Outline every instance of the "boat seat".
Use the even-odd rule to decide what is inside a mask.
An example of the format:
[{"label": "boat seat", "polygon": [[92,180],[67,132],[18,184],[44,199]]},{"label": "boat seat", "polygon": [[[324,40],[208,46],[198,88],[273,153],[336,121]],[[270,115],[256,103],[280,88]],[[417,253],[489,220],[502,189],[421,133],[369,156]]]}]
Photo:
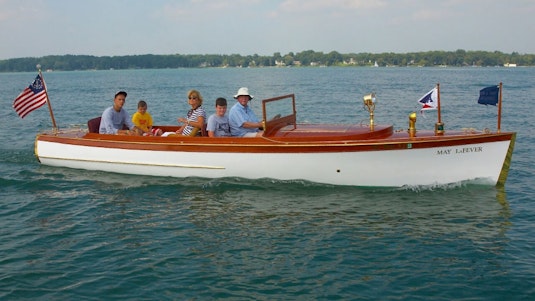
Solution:
[{"label": "boat seat", "polygon": [[208,124],[204,123],[201,129],[201,136],[206,137],[208,137],[207,129],[207,125]]},{"label": "boat seat", "polygon": [[[95,117],[97,118],[90,119],[87,124],[89,133],[99,133],[101,120],[101,117]],[[124,130],[128,130],[128,127],[125,125],[123,125],[122,129]]]},{"label": "boat seat", "polygon": [[95,117],[97,118],[90,119],[87,124],[88,126],[89,133],[99,133],[100,124],[101,120],[101,117]]}]

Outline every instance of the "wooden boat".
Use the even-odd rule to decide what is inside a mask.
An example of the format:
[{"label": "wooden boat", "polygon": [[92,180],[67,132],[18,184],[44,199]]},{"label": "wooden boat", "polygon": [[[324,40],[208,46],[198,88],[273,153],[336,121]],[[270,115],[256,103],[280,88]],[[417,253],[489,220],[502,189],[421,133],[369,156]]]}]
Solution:
[{"label": "wooden boat", "polygon": [[[517,133],[511,132],[473,130],[443,131],[443,125],[439,121],[434,130],[416,130],[416,113],[410,114],[408,130],[394,130],[393,125],[375,125],[373,117],[374,95],[367,95],[364,101],[370,112],[370,122],[365,124],[300,124],[296,122],[295,96],[290,94],[261,101],[264,132],[262,137],[248,138],[226,137],[222,138],[173,136],[166,137],[146,136],[122,136],[91,133],[84,129],[55,131],[38,134],[35,141],[35,154],[39,161],[45,165],[119,173],[169,177],[192,177],[213,178],[236,177],[251,179],[269,178],[280,180],[299,180],[338,185],[398,187],[409,185],[438,185],[468,181],[492,185],[505,185]],[[179,126],[158,126],[165,131],[175,131]],[[282,117],[274,119],[268,118],[282,112]]]}]

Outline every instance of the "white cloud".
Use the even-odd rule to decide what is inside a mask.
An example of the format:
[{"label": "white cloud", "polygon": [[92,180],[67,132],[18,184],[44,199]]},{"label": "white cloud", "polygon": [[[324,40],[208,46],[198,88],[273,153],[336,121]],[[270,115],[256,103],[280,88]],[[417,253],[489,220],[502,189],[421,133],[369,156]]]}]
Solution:
[{"label": "white cloud", "polygon": [[42,1],[38,0],[30,2],[26,2],[13,0],[0,0],[0,22],[4,22],[11,21],[15,22],[19,20],[35,19],[40,17],[45,9]]},{"label": "white cloud", "polygon": [[367,0],[284,0],[279,6],[282,11],[289,12],[319,11],[326,10],[331,10],[344,11],[348,9],[365,9],[383,7],[386,3],[382,0],[373,0],[375,1]]},{"label": "white cloud", "polygon": [[420,9],[422,10],[418,10],[413,13],[412,14],[412,18],[416,20],[427,21],[434,21],[445,18],[446,14],[444,11],[442,11],[434,9]]}]

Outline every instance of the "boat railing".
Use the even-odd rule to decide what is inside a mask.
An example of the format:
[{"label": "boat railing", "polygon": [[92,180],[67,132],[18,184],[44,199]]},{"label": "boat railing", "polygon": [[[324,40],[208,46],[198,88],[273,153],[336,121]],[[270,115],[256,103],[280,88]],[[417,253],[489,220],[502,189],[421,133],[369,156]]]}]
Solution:
[{"label": "boat railing", "polygon": [[296,116],[295,95],[292,94],[285,95],[262,100],[262,113],[264,129],[264,136],[272,136],[278,129],[292,124],[295,130],[296,126]]}]

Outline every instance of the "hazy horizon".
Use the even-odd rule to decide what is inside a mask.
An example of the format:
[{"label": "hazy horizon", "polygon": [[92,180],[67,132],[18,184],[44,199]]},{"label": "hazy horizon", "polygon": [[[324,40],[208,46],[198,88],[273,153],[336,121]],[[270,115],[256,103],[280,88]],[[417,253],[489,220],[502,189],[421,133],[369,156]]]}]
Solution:
[{"label": "hazy horizon", "polygon": [[535,2],[527,0],[489,3],[485,0],[460,1],[414,0],[280,0],[276,1],[258,0],[186,0],[178,1],[162,0],[146,1],[130,0],[81,2],[62,0],[39,0],[28,2],[13,0],[0,0],[0,38],[4,41],[0,47],[0,59],[69,55],[116,56],[153,54],[158,55],[186,54],[265,55],[294,53],[310,50],[327,53],[334,51],[341,53],[405,53],[435,51],[482,51],[526,54],[535,53],[535,40],[528,38],[534,25]]}]

